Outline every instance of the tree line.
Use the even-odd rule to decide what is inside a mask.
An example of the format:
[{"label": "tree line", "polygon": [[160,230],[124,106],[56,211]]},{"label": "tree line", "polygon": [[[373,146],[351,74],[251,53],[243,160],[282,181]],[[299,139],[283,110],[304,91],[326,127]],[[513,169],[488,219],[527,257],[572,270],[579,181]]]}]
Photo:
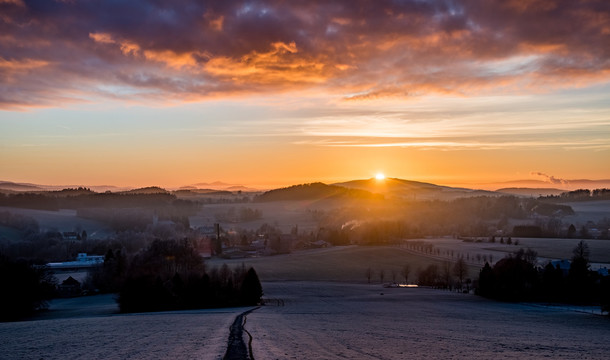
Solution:
[{"label": "tree line", "polygon": [[505,301],[539,301],[555,303],[583,304],[590,305],[599,304],[605,312],[610,310],[610,276],[602,276],[595,271],[590,270],[589,259],[590,252],[586,242],[580,241],[574,249],[569,269],[566,271],[558,266],[553,266],[550,262],[543,268],[536,268],[537,253],[532,250],[521,250],[497,262],[492,268],[487,262],[480,272],[478,280],[477,293],[482,296]]},{"label": "tree line", "polygon": [[171,310],[254,305],[259,303],[263,294],[262,286],[254,268],[246,269],[243,265],[231,270],[226,264],[218,268],[206,269],[204,261],[187,239],[181,240],[156,240],[130,259],[119,250],[107,252],[103,266],[90,274],[86,286],[105,292],[118,292],[118,304],[122,312],[164,311]]}]

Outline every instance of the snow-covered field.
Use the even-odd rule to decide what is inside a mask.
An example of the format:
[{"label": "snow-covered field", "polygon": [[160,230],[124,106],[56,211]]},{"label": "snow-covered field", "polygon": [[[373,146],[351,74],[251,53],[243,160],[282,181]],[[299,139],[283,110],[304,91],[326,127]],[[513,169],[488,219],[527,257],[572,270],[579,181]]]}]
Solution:
[{"label": "snow-covered field", "polygon": [[256,359],[402,359],[490,359],[494,358],[533,359],[547,358],[558,359],[603,359],[608,357],[608,338],[610,334],[610,319],[600,316],[525,305],[494,302],[471,295],[421,288],[383,288],[379,286],[335,283],[298,282],[294,283],[265,283],[266,296],[284,299],[285,307],[265,306],[248,315],[245,327],[253,336],[253,352]]},{"label": "snow-covered field", "polygon": [[[252,351],[255,359],[503,359],[507,358],[520,359],[607,359],[610,319],[596,315],[527,305],[494,302],[471,295],[421,288],[383,288],[379,285],[321,282],[264,282],[265,299],[282,299],[284,306],[274,306],[272,301],[247,315],[245,328],[252,336]],[[0,359],[220,359],[225,354],[230,326],[237,315],[252,308],[244,308],[122,315],[113,314],[112,297],[94,297],[88,309],[78,310],[79,300],[68,299],[52,303],[50,314],[37,320],[0,324]]]},{"label": "snow-covered field", "polygon": [[[226,350],[229,328],[236,316],[245,310],[241,308],[218,309],[134,314],[117,314],[117,307],[111,295],[96,296],[96,297],[54,300],[51,304],[49,313],[41,315],[38,320],[7,323],[0,323],[0,359],[176,359],[222,359]],[[89,300],[92,304],[83,304],[83,300]]]}]

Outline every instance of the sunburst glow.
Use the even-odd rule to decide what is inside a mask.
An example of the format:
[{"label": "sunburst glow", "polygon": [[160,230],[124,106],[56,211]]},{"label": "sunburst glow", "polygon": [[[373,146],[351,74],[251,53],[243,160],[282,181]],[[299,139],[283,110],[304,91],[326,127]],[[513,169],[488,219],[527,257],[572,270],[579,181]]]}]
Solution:
[{"label": "sunburst glow", "polygon": [[383,180],[385,179],[385,175],[382,173],[377,173],[375,176],[376,179],[379,180]]}]

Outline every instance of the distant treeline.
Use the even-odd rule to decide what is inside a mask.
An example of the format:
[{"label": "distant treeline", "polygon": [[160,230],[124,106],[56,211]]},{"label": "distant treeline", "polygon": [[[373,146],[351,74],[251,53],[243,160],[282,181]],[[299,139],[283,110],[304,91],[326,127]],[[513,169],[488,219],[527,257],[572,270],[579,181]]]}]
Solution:
[{"label": "distant treeline", "polygon": [[601,189],[596,189],[592,190],[586,189],[580,189],[563,193],[559,195],[554,195],[544,196],[540,198],[545,200],[564,201],[581,201],[604,200],[610,200],[610,189],[603,188]]},{"label": "distant treeline", "polygon": [[191,201],[185,200],[177,200],[175,195],[167,193],[149,193],[145,194],[139,193],[100,193],[88,192],[84,193],[80,192],[74,195],[67,196],[58,192],[48,192],[46,193],[30,193],[0,194],[0,206],[46,210],[72,209],[87,208],[95,208],[104,207],[108,208],[163,207],[178,201],[186,203],[192,203]]},{"label": "distant treeline", "polygon": [[96,271],[90,273],[87,286],[105,292],[119,292],[118,302],[122,312],[138,312],[237,306],[246,306],[255,305],[260,302],[263,292],[258,276],[253,268],[238,267],[232,270],[225,264],[220,268],[206,269],[203,259],[188,240],[157,240],[131,258],[118,251],[109,250],[105,257],[104,265]]}]

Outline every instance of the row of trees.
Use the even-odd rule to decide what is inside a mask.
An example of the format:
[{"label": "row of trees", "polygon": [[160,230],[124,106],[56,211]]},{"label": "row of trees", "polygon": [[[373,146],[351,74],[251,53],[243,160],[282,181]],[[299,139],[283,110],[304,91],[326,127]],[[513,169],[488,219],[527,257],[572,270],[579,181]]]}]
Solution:
[{"label": "row of trees", "polygon": [[581,201],[602,200],[606,200],[610,199],[610,189],[603,188],[599,189],[595,189],[591,190],[587,189],[580,189],[563,193],[559,195],[550,195],[545,197],[541,197],[541,199],[549,200],[562,201]]},{"label": "row of trees", "polygon": [[[110,208],[163,207],[173,203],[178,198],[174,195],[160,192],[156,193],[97,193],[89,191],[75,191],[74,189],[70,191],[30,193],[0,194],[0,206],[47,210],[91,208],[96,208],[103,207]],[[186,205],[190,206],[191,204],[182,203],[180,206]]]},{"label": "row of trees", "polygon": [[262,287],[254,268],[246,269],[243,265],[231,270],[226,264],[219,268],[206,269],[203,260],[188,240],[157,240],[130,259],[120,251],[108,251],[103,266],[89,275],[86,286],[106,292],[119,292],[118,302],[122,312],[160,311],[170,310],[251,305],[259,303],[263,294]]},{"label": "row of trees", "polygon": [[574,248],[570,267],[567,273],[558,266],[553,266],[550,262],[542,269],[535,268],[537,253],[531,250],[521,250],[499,261],[492,267],[487,262],[479,274],[477,291],[478,295],[505,301],[539,301],[584,304],[601,304],[606,310],[610,302],[610,276],[600,276],[597,272],[589,270],[589,249],[587,243],[582,241]]},{"label": "row of trees", "polygon": [[[468,267],[463,257],[459,257],[455,262],[443,262],[441,266],[435,264],[431,264],[424,268],[419,268],[415,273],[416,277],[414,282],[422,286],[431,286],[441,288],[445,288],[454,289],[452,288],[462,289],[464,282],[471,282],[467,279],[468,273]],[[378,276],[381,283],[391,280],[394,284],[403,279],[405,284],[409,284],[410,276],[414,273],[410,264],[406,264],[398,271],[394,268],[388,273],[383,269],[376,272],[370,267],[365,270],[365,275],[369,284],[374,276]]]}]

